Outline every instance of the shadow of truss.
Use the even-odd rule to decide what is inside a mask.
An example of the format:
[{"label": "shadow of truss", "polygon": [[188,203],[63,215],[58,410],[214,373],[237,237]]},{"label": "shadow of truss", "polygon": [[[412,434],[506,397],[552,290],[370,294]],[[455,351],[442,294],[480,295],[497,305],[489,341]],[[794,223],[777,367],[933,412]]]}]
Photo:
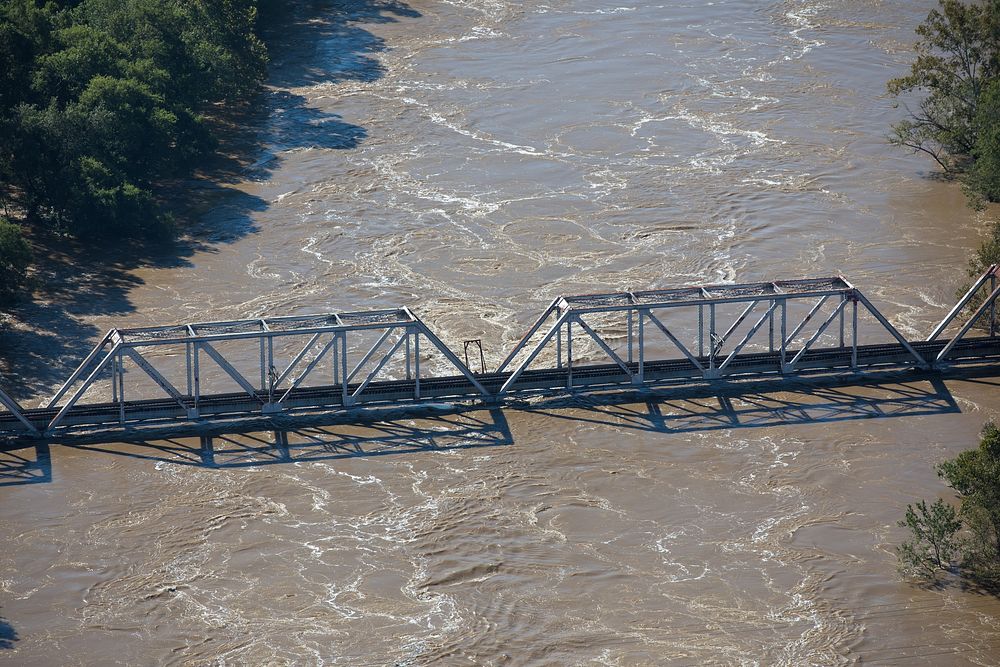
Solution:
[{"label": "shadow of truss", "polygon": [[0,450],[0,487],[39,483],[46,483],[52,480],[51,458],[48,444],[41,443],[20,449]]},{"label": "shadow of truss", "polygon": [[451,413],[430,418],[389,420],[357,425],[310,425],[288,430],[260,431],[200,436],[192,438],[171,438],[133,441],[114,446],[94,445],[74,445],[80,449],[136,458],[210,468],[232,468],[312,461],[323,461],[357,457],[368,457],[511,445],[513,441],[505,416],[500,409]]},{"label": "shadow of truss", "polygon": [[801,386],[783,390],[744,391],[731,393],[707,387],[693,390],[647,392],[629,397],[618,395],[585,395],[544,401],[518,409],[554,418],[659,433],[677,433],[839,422],[864,419],[893,418],[958,413],[960,408],[940,378],[894,384],[865,384],[847,387],[829,386]]}]

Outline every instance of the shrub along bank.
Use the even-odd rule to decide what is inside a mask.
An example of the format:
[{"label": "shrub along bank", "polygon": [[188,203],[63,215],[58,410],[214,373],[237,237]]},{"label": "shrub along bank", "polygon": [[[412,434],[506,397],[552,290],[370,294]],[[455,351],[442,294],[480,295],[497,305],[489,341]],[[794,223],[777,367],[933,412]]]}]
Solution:
[{"label": "shrub along bank", "polygon": [[910,538],[897,549],[901,571],[925,578],[934,578],[940,571],[951,570],[980,583],[994,584],[1000,580],[1000,428],[988,422],[981,433],[980,445],[938,465],[937,472],[957,494],[958,508],[940,498],[930,505],[923,501],[907,506],[906,517],[899,525],[910,529]]}]

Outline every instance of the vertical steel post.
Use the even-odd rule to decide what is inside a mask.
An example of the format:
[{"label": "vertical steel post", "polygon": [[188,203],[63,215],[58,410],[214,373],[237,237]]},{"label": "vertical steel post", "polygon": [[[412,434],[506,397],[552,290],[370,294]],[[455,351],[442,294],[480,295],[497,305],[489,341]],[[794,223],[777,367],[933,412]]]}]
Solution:
[{"label": "vertical steel post", "polygon": [[337,386],[339,383],[339,375],[340,363],[339,358],[340,336],[338,332],[334,332],[333,337],[333,346],[331,358],[332,368],[332,374],[333,386]]},{"label": "vertical steel post", "polygon": [[628,330],[627,341],[627,357],[628,363],[633,363],[633,311],[630,309],[627,313],[627,326]]},{"label": "vertical steel post", "polygon": [[200,354],[200,346],[196,341],[193,345],[193,370],[194,392],[194,408],[196,412],[199,408],[200,398],[200,362],[199,358]]},{"label": "vertical steel post", "polygon": [[274,397],[274,387],[275,381],[273,340],[273,336],[269,335],[267,337],[267,365],[268,381],[267,385],[268,397],[268,403],[273,403]]},{"label": "vertical steel post", "polygon": [[852,298],[852,348],[851,365],[853,369],[857,369],[858,349],[858,302],[856,298]]},{"label": "vertical steel post", "polygon": [[348,384],[348,359],[347,334],[346,330],[340,334],[342,350],[341,363],[342,406],[347,406],[349,401]]},{"label": "vertical steel post", "polygon": [[712,302],[709,306],[709,369],[714,371],[715,365],[716,347],[715,343],[716,333],[716,304]]},{"label": "vertical steel post", "polygon": [[562,336],[561,332],[555,337],[556,339],[557,365],[557,369],[561,369],[563,367],[562,352]]},{"label": "vertical steel post", "polygon": [[112,384],[112,402],[117,404],[118,400],[118,355],[117,355],[111,359]]},{"label": "vertical steel post", "polygon": [[786,349],[787,327],[787,298],[782,298],[781,303],[780,330],[780,371],[784,372],[786,361]]},{"label": "vertical steel post", "polygon": [[567,351],[567,388],[571,388],[573,384],[573,359],[572,336],[572,316],[566,322],[566,331],[567,341],[566,345]]},{"label": "vertical steel post", "polygon": [[[990,319],[989,334],[991,337],[996,335],[996,304],[994,299],[990,306]],[[995,273],[992,273],[990,281],[990,295],[996,290],[996,282],[997,282]]]},{"label": "vertical steel post", "polygon": [[411,327],[407,326],[405,330],[405,373],[406,380],[411,380]]},{"label": "vertical steel post", "polygon": [[119,350],[117,357],[118,385],[119,385],[119,412],[120,424],[124,427],[125,419],[125,404],[124,381],[124,367],[123,365],[124,359],[122,350]]},{"label": "vertical steel post", "polygon": [[644,360],[645,356],[644,343],[644,324],[645,320],[644,315],[644,311],[640,309],[638,312],[638,372],[637,377],[640,384],[644,383]]},{"label": "vertical steel post", "polygon": [[[845,348],[845,310],[843,307],[840,311],[839,320],[839,348]],[[841,298],[842,303],[848,299],[847,294],[843,294]]]},{"label": "vertical steel post", "polygon": [[414,337],[414,395],[416,400],[420,400],[420,335],[418,330]]},{"label": "vertical steel post", "polygon": [[698,310],[698,341],[699,349],[698,353],[699,357],[704,357],[705,350],[704,349],[705,342],[704,338],[704,305],[699,303]]},{"label": "vertical steel post", "polygon": [[774,352],[774,332],[775,334],[774,325],[774,311],[773,307],[775,304],[775,300],[771,299],[769,303],[770,314],[769,315],[769,352]]},{"label": "vertical steel post", "polygon": [[268,390],[268,381],[269,369],[266,362],[265,355],[265,339],[262,335],[259,340],[259,353],[260,375],[260,388],[262,392]]},{"label": "vertical steel post", "polygon": [[193,392],[192,348],[191,343],[185,343],[186,363],[186,395],[191,396]]}]

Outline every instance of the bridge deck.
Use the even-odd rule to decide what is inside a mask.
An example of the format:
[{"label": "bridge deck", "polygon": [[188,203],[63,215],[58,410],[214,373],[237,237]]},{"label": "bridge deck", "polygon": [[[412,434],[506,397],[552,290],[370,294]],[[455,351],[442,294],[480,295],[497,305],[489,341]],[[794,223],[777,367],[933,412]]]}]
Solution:
[{"label": "bridge deck", "polygon": [[[230,393],[200,396],[198,404],[200,418],[245,416],[259,418],[268,395],[259,391],[254,399],[246,393]],[[634,386],[631,377],[617,364],[595,364],[573,367],[572,372],[572,391],[621,386]],[[858,346],[856,369],[870,371],[876,369],[890,371],[912,366],[912,355],[900,344]],[[125,422],[182,421],[189,419],[186,411],[174,400],[167,398],[125,402]],[[565,368],[526,370],[520,377],[511,397],[570,390],[570,369]],[[463,375],[420,379],[420,394],[424,399],[483,400],[483,394]],[[288,409],[327,408],[345,408],[342,385],[326,385],[295,389],[286,401]],[[666,382],[702,379],[702,373],[687,359],[648,361],[644,365],[644,385],[654,385]],[[727,379],[748,379],[778,375],[779,352],[742,354],[733,359]],[[802,370],[840,373],[852,371],[852,348],[844,347],[805,352],[797,367]],[[962,340],[955,346],[949,359],[949,366],[971,362],[1000,361],[1000,336]],[[75,406],[64,417],[65,425],[112,425],[120,422],[122,415],[119,403],[97,403]],[[364,404],[412,402],[415,380],[389,380],[369,383]],[[482,386],[494,394],[511,377],[511,372],[475,374]],[[24,416],[42,430],[57,413],[58,408],[37,408],[24,410]],[[931,341],[911,344],[922,356],[933,358],[949,341]],[[17,428],[17,421],[11,413],[0,413],[0,432]],[[638,372],[638,363],[627,364],[633,374]],[[347,386],[350,394],[359,385],[353,383]],[[698,359],[706,366],[709,358],[702,357]]]}]

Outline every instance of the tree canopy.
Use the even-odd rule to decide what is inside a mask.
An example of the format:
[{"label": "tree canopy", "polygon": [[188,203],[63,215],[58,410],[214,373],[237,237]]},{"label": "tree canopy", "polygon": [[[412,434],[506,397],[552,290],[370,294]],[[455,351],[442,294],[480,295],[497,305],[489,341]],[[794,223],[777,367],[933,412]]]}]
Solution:
[{"label": "tree canopy", "polygon": [[940,570],[959,567],[963,573],[978,581],[995,582],[1000,578],[1000,428],[991,422],[984,425],[978,448],[963,451],[956,458],[947,460],[938,466],[938,473],[958,495],[959,510],[940,499],[929,507],[924,500],[908,506],[905,520],[899,524],[910,529],[911,539],[902,543],[897,550],[902,571],[930,578]]},{"label": "tree canopy", "polygon": [[169,227],[169,219],[154,202],[155,183],[187,173],[214,145],[204,115],[211,105],[245,98],[258,88],[266,70],[266,49],[256,33],[258,0],[0,0],[0,195],[23,211],[23,223],[83,237],[103,235],[160,235]]},{"label": "tree canopy", "polygon": [[973,197],[995,201],[1000,200],[1000,61],[1000,0],[965,2],[958,0],[939,0],[939,4],[917,28],[916,57],[908,75],[891,80],[888,84],[889,93],[899,96],[915,92],[922,95],[914,106],[906,102],[909,117],[894,125],[890,142],[929,155],[949,174],[966,174],[965,183]]},{"label": "tree canopy", "polygon": [[1000,573],[1000,431],[994,423],[989,423],[984,427],[979,447],[965,451],[954,459],[946,461],[939,466],[939,473],[958,494],[961,502],[960,514],[968,530],[968,536],[965,543],[967,564],[982,576],[994,578]]}]

